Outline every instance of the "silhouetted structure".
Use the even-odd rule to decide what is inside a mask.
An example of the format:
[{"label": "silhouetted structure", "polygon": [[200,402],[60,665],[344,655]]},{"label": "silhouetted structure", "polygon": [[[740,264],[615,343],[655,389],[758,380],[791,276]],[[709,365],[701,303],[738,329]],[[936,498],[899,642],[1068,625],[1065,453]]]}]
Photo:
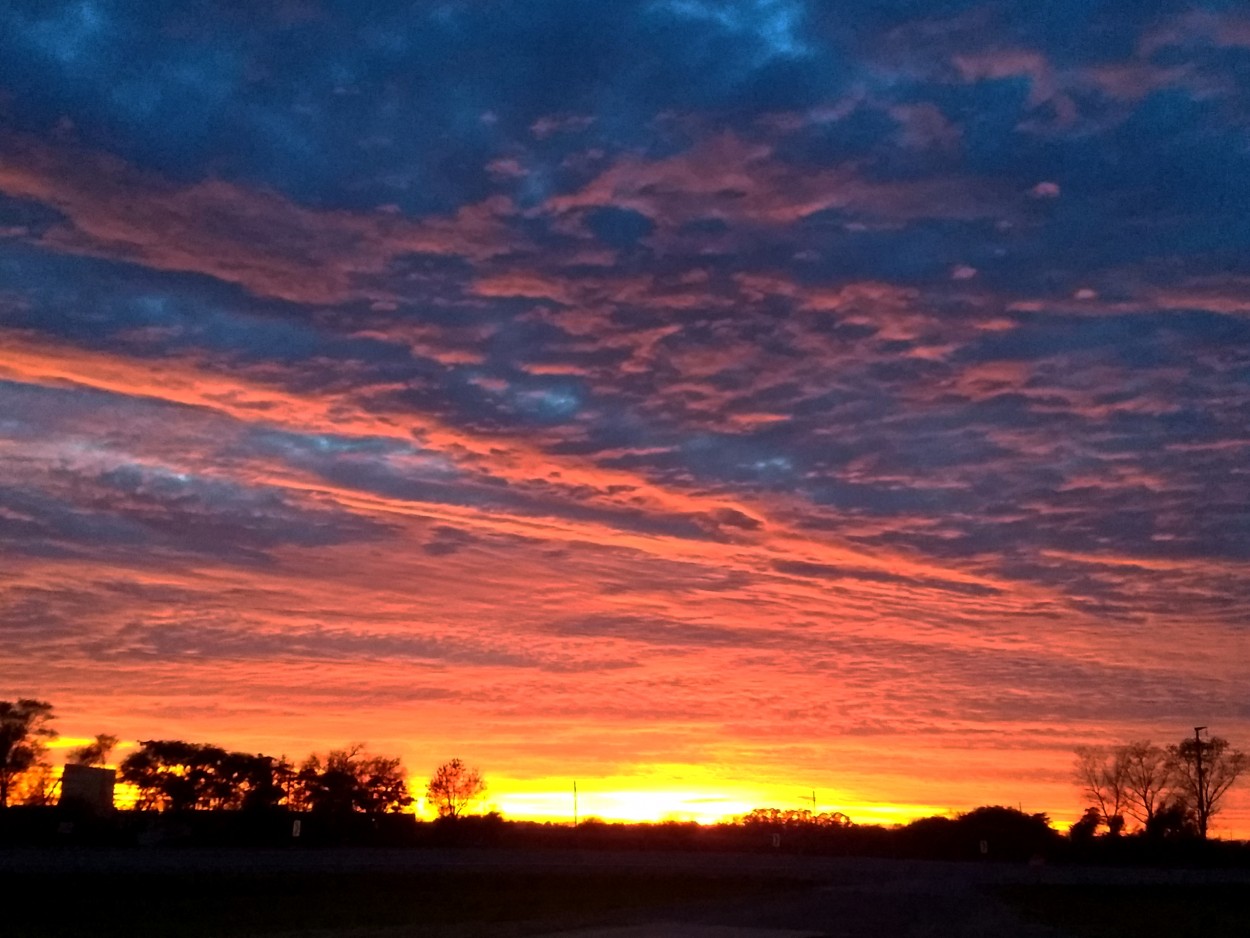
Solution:
[{"label": "silhouetted structure", "polygon": [[98,815],[105,815],[114,809],[114,793],[116,778],[115,770],[68,762],[64,767],[61,782],[60,805],[71,805]]}]

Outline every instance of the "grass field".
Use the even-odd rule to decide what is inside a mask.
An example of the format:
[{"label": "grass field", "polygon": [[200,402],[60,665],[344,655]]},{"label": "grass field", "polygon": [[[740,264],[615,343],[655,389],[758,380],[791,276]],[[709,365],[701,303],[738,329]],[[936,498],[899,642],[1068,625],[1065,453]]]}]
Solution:
[{"label": "grass field", "polygon": [[314,872],[289,873],[5,873],[4,891],[20,900],[10,903],[2,931],[6,938],[54,938],[89,935],[107,938],[262,936],[312,932],[348,936],[394,933],[471,934],[473,924],[511,934],[525,934],[527,924],[549,928],[594,922],[609,914],[634,909],[775,894],[789,887],[783,880],[682,874],[511,872]]},{"label": "grass field", "polygon": [[1031,885],[1005,886],[994,890],[995,894],[1013,906],[1022,916],[1056,928],[1077,938],[1247,938],[1250,934],[1250,890],[1243,884],[1167,885]]}]

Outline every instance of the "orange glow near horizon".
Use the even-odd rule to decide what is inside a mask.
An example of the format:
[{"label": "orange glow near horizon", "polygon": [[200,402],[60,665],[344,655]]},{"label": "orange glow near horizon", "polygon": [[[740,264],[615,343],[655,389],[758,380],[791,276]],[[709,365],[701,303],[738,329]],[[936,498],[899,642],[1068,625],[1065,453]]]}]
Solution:
[{"label": "orange glow near horizon", "polygon": [[[499,813],[505,820],[572,825],[574,817],[574,781],[577,785],[576,811],[579,822],[594,820],[611,824],[680,822],[706,825],[730,822],[756,808],[813,810],[811,796],[816,795],[815,812],[841,812],[857,824],[889,827],[932,816],[951,817],[980,805],[999,804],[1048,815],[1052,827],[1063,832],[1083,813],[1074,789],[1066,793],[1054,785],[1025,790],[1033,797],[1011,799],[989,790],[982,799],[960,804],[865,800],[864,794],[840,789],[803,790],[786,783],[755,784],[729,779],[698,765],[649,766],[643,775],[522,778],[487,772],[487,791],[470,807],[468,814]],[[1212,835],[1228,839],[1250,840],[1250,816],[1244,796],[1234,789],[1212,826]],[[407,785],[415,800],[409,812],[426,821],[438,816],[424,796],[428,777],[410,772]],[[120,781],[115,792],[115,805],[124,810],[135,806],[137,791]],[[49,749],[64,751],[91,741],[90,737],[61,737],[51,741]],[[131,740],[120,742],[108,767],[113,769],[138,742]],[[1130,818],[1129,831],[1136,829]]]},{"label": "orange glow near horizon", "polygon": [[[796,810],[812,810],[812,803],[791,787],[755,788],[748,786],[705,788],[689,783],[682,787],[656,778],[648,785],[640,779],[616,777],[579,781],[577,807],[580,821],[595,819],[610,823],[650,822],[655,823],[671,821],[713,824],[730,821],[756,808],[773,807]],[[483,800],[483,810],[497,810],[504,818],[559,823],[572,823],[573,811],[573,779],[543,779],[524,782],[500,778],[496,795],[488,791]],[[839,811],[858,823],[890,826],[926,816],[949,813],[947,809],[929,805],[874,805],[840,802],[825,804],[817,791],[817,813]]]}]

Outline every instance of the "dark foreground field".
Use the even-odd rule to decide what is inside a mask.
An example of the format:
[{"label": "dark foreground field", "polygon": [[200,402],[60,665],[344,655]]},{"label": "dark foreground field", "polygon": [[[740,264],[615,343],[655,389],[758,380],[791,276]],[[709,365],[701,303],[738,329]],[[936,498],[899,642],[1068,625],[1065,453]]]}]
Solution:
[{"label": "dark foreground field", "polygon": [[23,899],[4,926],[7,936],[98,936],[102,938],[254,936],[313,933],[348,936],[371,934],[523,934],[602,923],[631,910],[772,896],[788,888],[780,881],[693,875],[528,873],[522,872],[317,872],[302,873],[116,874],[8,874],[5,886]]},{"label": "dark foreground field", "polygon": [[1243,938],[1250,933],[1247,874],[1038,868],[1007,864],[966,864],[723,854],[608,853],[563,851],[377,850],[264,851],[232,850],[0,851],[0,886],[6,914],[0,932],[7,938],[34,936],[177,936],[181,938],[288,936],[358,938],[571,935],[601,938],[801,938],[806,935],[851,938],[1155,938]]},{"label": "dark foreground field", "polygon": [[1027,918],[1053,927],[1057,933],[1071,935],[1075,938],[1174,938],[1178,936],[1210,938],[1247,938],[1250,934],[1250,886],[1244,883],[1191,883],[1187,884],[1115,885],[1039,885],[1000,887],[996,893]]}]

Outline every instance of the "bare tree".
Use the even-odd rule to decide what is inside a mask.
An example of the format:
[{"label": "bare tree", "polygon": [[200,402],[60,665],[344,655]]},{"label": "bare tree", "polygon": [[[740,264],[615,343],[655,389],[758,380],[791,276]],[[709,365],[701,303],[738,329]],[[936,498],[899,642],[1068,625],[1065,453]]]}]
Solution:
[{"label": "bare tree", "polygon": [[1167,800],[1171,772],[1167,751],[1149,741],[1135,741],[1117,749],[1123,768],[1125,799],[1124,806],[1128,813],[1144,827],[1148,827]]},{"label": "bare tree", "polygon": [[477,769],[468,767],[458,758],[439,766],[428,783],[427,796],[436,807],[439,817],[444,818],[459,818],[469,806],[485,792],[486,785]]},{"label": "bare tree", "polygon": [[1206,838],[1210,819],[1216,815],[1227,792],[1249,766],[1246,753],[1231,749],[1228,740],[1221,737],[1211,737],[1205,740],[1197,738],[1186,738],[1179,743],[1168,747],[1168,760],[1176,789],[1196,815],[1199,835]]},{"label": "bare tree", "polygon": [[49,725],[52,719],[52,705],[47,702],[29,698],[21,698],[16,701],[0,701],[0,808],[7,807],[12,785],[23,773],[40,764],[46,751],[45,740],[53,738],[58,734]]},{"label": "bare tree", "polygon": [[104,766],[109,756],[119,741],[117,736],[106,734],[98,734],[92,742],[71,751],[67,759],[69,763],[87,766]]},{"label": "bare tree", "polygon": [[1101,819],[1113,836],[1119,834],[1124,824],[1123,812],[1128,798],[1128,789],[1124,751],[1127,747],[1121,746],[1111,750],[1100,747],[1078,747],[1076,751],[1075,776],[1085,795],[1094,802]]}]

